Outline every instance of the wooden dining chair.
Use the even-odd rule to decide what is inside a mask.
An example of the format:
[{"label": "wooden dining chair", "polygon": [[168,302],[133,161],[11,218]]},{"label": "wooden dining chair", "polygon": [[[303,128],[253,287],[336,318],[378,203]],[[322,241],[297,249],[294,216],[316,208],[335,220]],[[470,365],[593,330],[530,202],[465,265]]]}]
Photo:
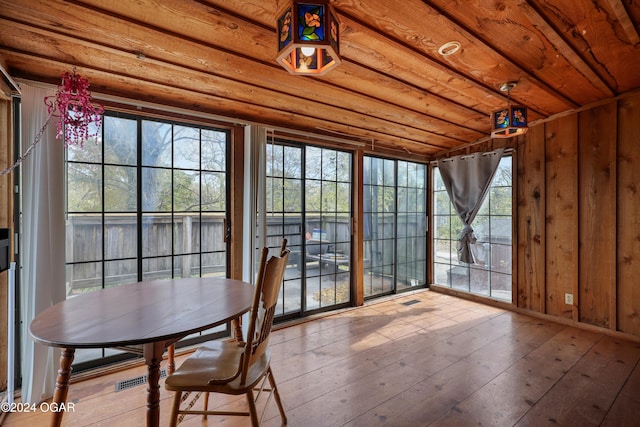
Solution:
[{"label": "wooden dining chair", "polygon": [[[265,409],[273,396],[279,410],[283,425],[288,424],[270,364],[269,338],[272,327],[279,292],[290,252],[286,247],[287,240],[283,240],[279,256],[273,256],[267,260],[268,248],[262,250],[253,302],[250,312],[247,336],[245,342],[231,341],[211,341],[204,344],[185,360],[165,382],[165,389],[175,392],[172,409],[170,426],[176,426],[186,414],[218,415],[250,416],[252,426],[258,426],[260,422],[257,412],[256,400],[263,392],[268,394]],[[246,395],[249,411],[225,411],[208,409],[209,392],[234,395]],[[184,397],[188,392],[203,392],[205,396],[203,410],[193,410],[193,401],[181,409]]]}]

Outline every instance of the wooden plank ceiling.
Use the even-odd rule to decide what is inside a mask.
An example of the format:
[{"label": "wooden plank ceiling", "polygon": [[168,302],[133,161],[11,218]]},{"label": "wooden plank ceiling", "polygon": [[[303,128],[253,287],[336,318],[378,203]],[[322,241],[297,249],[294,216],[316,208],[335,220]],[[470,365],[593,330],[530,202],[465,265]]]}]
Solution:
[{"label": "wooden plank ceiling", "polygon": [[[92,91],[232,117],[239,120],[351,139],[375,146],[431,158],[447,150],[489,138],[489,113],[506,105],[507,99],[499,87],[510,80],[519,83],[511,93],[512,101],[528,106],[532,122],[640,88],[640,1],[629,0],[332,0],[341,24],[340,50],[344,63],[322,77],[292,76],[277,64],[275,19],[285,0],[147,0],[125,1],[101,0],[0,0],[0,61],[13,77],[35,79],[58,84],[61,73],[73,69],[90,79]],[[449,41],[461,42],[460,52],[449,56],[439,55],[438,48]]]}]

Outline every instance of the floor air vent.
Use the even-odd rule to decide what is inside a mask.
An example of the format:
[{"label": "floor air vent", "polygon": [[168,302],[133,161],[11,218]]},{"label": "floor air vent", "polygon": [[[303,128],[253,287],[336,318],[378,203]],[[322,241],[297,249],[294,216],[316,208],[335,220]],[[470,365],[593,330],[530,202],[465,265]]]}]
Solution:
[{"label": "floor air vent", "polygon": [[[147,384],[148,375],[143,375],[141,376],[121,381],[116,383],[115,388],[116,392],[122,391],[127,389]],[[160,371],[160,378],[166,378],[167,373],[164,369]]]},{"label": "floor air vent", "polygon": [[420,302],[420,300],[415,299],[413,300],[406,301],[401,303],[402,305],[409,306]]}]

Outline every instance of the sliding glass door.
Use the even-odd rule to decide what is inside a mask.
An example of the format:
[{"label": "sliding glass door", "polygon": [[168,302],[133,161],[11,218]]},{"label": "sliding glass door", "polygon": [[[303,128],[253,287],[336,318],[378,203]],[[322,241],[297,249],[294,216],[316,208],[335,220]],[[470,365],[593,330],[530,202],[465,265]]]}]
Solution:
[{"label": "sliding glass door", "polygon": [[[230,136],[228,130],[107,112],[99,137],[85,143],[83,148],[70,146],[67,152],[67,183],[66,264],[67,298],[104,288],[154,279],[227,275],[227,244],[225,240],[225,223],[227,215],[227,156]],[[104,357],[122,355],[117,350],[81,350],[76,353],[75,363],[101,364]]]},{"label": "sliding glass door", "polygon": [[289,247],[292,251],[277,309],[279,317],[295,317],[348,305],[351,299],[351,206],[352,194],[351,173],[352,153],[331,149],[286,142],[272,142],[267,145],[266,168],[266,224],[267,244],[275,249],[283,238],[287,238]]},{"label": "sliding glass door", "polygon": [[426,222],[426,165],[404,161],[365,156],[364,161],[364,252],[365,259],[364,278],[364,297],[373,297],[407,289],[426,285],[427,247]]}]

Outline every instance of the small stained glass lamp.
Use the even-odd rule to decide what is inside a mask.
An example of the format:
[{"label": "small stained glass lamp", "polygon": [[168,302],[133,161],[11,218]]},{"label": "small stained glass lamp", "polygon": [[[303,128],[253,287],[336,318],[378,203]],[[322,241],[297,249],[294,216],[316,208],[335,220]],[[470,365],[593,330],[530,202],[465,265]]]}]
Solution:
[{"label": "small stained glass lamp", "polygon": [[525,134],[528,130],[527,112],[527,108],[522,106],[515,106],[511,104],[510,95],[510,91],[517,86],[515,82],[502,84],[500,90],[507,92],[508,100],[507,107],[491,113],[491,123],[492,127],[491,138],[507,138]]},{"label": "small stained glass lamp", "polygon": [[294,1],[287,5],[282,12],[278,14],[277,26],[278,36],[278,52],[277,61],[288,71],[293,74],[308,75],[322,75],[342,62],[339,55],[339,24],[333,7],[325,0],[309,1]]}]

